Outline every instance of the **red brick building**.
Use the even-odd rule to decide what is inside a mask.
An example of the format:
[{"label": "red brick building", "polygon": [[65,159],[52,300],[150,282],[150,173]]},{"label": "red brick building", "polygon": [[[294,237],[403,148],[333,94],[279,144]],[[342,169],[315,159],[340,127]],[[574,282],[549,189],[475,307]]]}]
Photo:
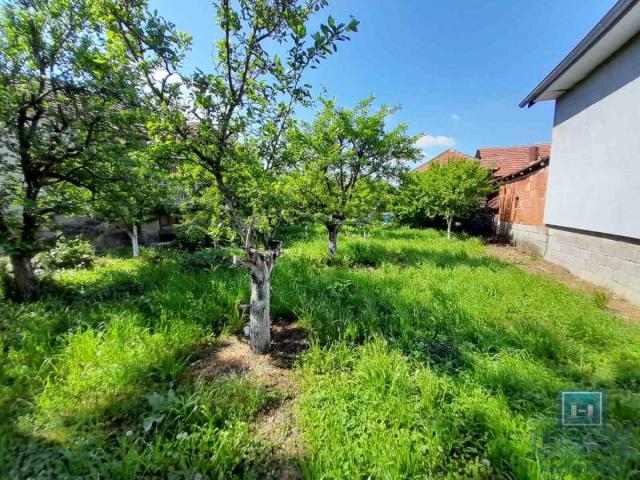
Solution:
[{"label": "red brick building", "polygon": [[543,221],[548,172],[548,159],[544,159],[536,164],[529,166],[524,170],[502,179],[498,197],[499,201],[498,212],[500,222],[507,222],[519,224],[542,226],[545,222]]},{"label": "red brick building", "polygon": [[499,192],[489,199],[488,206],[495,212],[496,229],[499,235],[506,237],[517,244],[543,254],[546,244],[546,228],[543,223],[550,153],[550,143],[512,147],[494,147],[478,149],[476,156],[484,166],[491,169],[499,185]]},{"label": "red brick building", "polygon": [[447,150],[415,169],[416,172],[426,171],[433,163],[445,163],[454,158],[464,158],[470,161],[480,161],[481,165],[491,170],[499,190],[488,199],[487,205],[498,233],[521,245],[540,251],[545,243],[544,213],[550,151],[550,143],[539,144],[505,147],[483,147],[478,149],[475,158],[453,149]]}]

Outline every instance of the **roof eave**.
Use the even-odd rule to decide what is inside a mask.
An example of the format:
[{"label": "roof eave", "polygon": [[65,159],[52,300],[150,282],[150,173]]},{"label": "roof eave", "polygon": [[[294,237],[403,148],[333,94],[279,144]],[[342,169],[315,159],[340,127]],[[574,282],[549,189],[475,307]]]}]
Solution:
[{"label": "roof eave", "polygon": [[[561,77],[566,73],[595,45],[614,27],[618,24],[621,19],[633,8],[637,5],[640,0],[619,0],[588,34],[583,39],[540,83],[519,105],[520,108],[529,107],[540,101],[556,99],[566,91],[566,89],[549,91],[548,89]],[[593,71],[603,60],[590,66]]]},{"label": "roof eave", "polygon": [[514,179],[541,169],[549,165],[550,160],[550,156],[545,156],[513,173],[500,178],[499,181],[509,181]]}]

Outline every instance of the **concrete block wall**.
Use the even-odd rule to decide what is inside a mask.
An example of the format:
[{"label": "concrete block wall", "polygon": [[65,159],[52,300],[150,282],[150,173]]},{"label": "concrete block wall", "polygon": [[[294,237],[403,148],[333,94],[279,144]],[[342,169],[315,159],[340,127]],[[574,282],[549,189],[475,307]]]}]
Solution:
[{"label": "concrete block wall", "polygon": [[504,231],[509,232],[511,242],[517,246],[531,251],[539,255],[544,256],[547,248],[548,240],[547,229],[543,226],[522,224],[505,222],[500,222]]},{"label": "concrete block wall", "polygon": [[593,283],[610,289],[616,293],[640,305],[640,241],[587,232],[566,229],[548,226],[548,243],[544,258],[553,263],[563,266],[577,276]]}]

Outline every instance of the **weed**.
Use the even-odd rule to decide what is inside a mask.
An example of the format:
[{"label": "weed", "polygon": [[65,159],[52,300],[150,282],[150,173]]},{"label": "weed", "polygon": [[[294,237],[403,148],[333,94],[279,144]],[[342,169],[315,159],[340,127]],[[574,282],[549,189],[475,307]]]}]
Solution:
[{"label": "weed", "polygon": [[593,297],[594,303],[595,304],[597,308],[604,310],[606,309],[609,303],[611,296],[609,292],[601,291],[597,291],[599,292],[594,293]]}]

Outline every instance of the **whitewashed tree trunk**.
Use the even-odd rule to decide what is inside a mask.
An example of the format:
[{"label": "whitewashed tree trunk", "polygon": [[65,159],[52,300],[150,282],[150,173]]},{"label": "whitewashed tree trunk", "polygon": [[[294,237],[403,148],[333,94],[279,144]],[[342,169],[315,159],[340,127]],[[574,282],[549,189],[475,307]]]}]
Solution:
[{"label": "whitewashed tree trunk", "polygon": [[329,237],[328,250],[328,257],[333,258],[337,253],[337,240],[340,226],[336,224],[328,224],[326,225],[328,232]]},{"label": "whitewashed tree trunk", "polygon": [[11,255],[10,258],[12,264],[13,274],[15,285],[18,295],[18,300],[25,300],[33,298],[38,294],[38,287],[32,264],[31,257],[27,255]]},{"label": "whitewashed tree trunk", "polygon": [[270,329],[271,325],[270,310],[270,296],[271,274],[272,265],[267,262],[260,262],[251,273],[250,319],[250,326],[251,330],[250,339],[250,344],[253,351],[260,354],[268,353],[270,350],[271,342]]},{"label": "whitewashed tree trunk", "polygon": [[271,325],[270,308],[270,291],[272,270],[281,251],[279,242],[273,242],[272,248],[262,252],[251,249],[247,252],[248,260],[239,260],[234,257],[234,263],[242,265],[249,270],[251,281],[251,288],[249,312],[250,322],[250,347],[256,354],[265,354],[269,352],[271,347],[271,340],[270,329]]},{"label": "whitewashed tree trunk", "polygon": [[451,237],[451,230],[453,218],[451,217],[447,217],[446,222],[447,220],[447,238],[450,239]]},{"label": "whitewashed tree trunk", "polygon": [[139,257],[140,253],[139,240],[139,228],[137,224],[134,224],[129,235],[131,239],[133,257]]}]

